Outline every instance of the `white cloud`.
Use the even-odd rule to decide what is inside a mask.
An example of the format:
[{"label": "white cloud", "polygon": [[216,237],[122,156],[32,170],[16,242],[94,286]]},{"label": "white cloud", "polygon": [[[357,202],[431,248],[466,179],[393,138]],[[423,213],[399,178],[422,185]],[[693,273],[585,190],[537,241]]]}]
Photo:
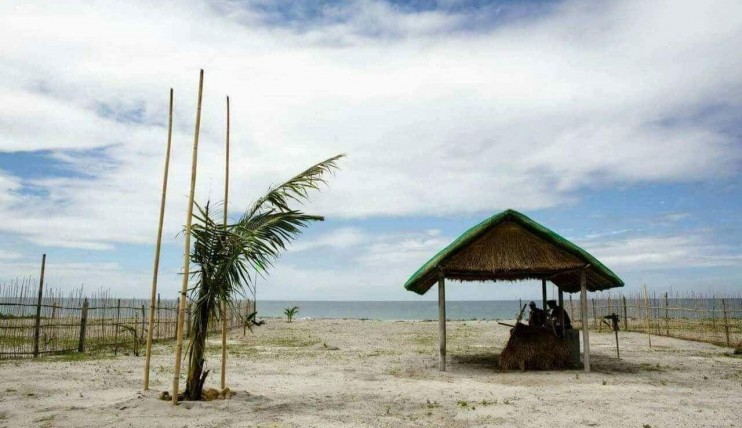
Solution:
[{"label": "white cloud", "polygon": [[705,267],[737,266],[742,263],[742,253],[732,247],[716,244],[710,241],[709,237],[698,233],[676,236],[658,236],[628,237],[607,241],[585,241],[585,248],[589,247],[591,253],[612,269],[619,271],[632,271],[648,269],[681,269]]},{"label": "white cloud", "polygon": [[[0,86],[0,96],[7,101],[0,109],[0,151],[85,149],[107,147],[105,160],[72,163],[73,167],[92,171],[94,178],[54,178],[29,181],[0,177],[0,231],[20,234],[39,244],[105,249],[113,243],[149,243],[154,241],[164,148],[167,89],[176,87],[176,121],[165,239],[172,241],[184,219],[198,67],[206,67],[205,102],[199,168],[198,200],[221,197],[224,94],[231,94],[233,111],[232,193],[233,209],[240,209],[271,183],[290,176],[310,163],[343,151],[350,154],[330,191],[324,192],[307,209],[327,215],[360,218],[371,216],[444,215],[498,210],[502,208],[539,209],[570,203],[585,187],[650,182],[683,182],[714,179],[737,174],[742,154],[736,141],[696,115],[710,106],[738,112],[742,91],[738,46],[742,45],[742,6],[736,2],[594,3],[571,0],[545,15],[478,31],[462,31],[471,16],[433,11],[411,15],[377,2],[361,1],[326,12],[325,20],[304,25],[268,26],[254,4],[210,3],[132,3],[6,2],[0,8]],[[19,196],[23,184],[48,190],[47,196]],[[348,231],[332,239],[350,246],[356,238]]]}]

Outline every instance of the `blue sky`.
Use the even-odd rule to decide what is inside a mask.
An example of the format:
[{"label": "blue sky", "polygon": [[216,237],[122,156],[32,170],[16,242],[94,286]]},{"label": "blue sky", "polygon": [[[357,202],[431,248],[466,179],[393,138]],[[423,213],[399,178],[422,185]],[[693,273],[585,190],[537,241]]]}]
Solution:
[{"label": "blue sky", "polygon": [[[183,248],[181,229],[185,216],[198,69],[205,68],[206,78],[197,200],[221,199],[223,178],[224,96],[232,100],[232,171],[230,212],[234,217],[265,189],[309,165],[338,153],[348,153],[337,176],[304,209],[327,216],[327,222],[312,226],[280,260],[270,277],[258,283],[259,297],[268,299],[393,300],[421,298],[402,289],[403,282],[426,260],[475,223],[506,208],[517,209],[584,247],[621,275],[630,294],[645,285],[656,292],[739,293],[742,270],[742,125],[742,56],[742,7],[738,2],[442,1],[214,1],[202,2],[127,2],[123,4],[75,2],[4,2],[0,9],[0,216],[0,283],[37,273],[42,252],[48,254],[47,282],[52,288],[108,288],[121,297],[149,294],[166,130],[168,89],[175,88],[174,143],[160,282],[162,295],[176,295]],[[532,284],[453,284],[448,291],[451,299],[529,299],[540,293]]]}]

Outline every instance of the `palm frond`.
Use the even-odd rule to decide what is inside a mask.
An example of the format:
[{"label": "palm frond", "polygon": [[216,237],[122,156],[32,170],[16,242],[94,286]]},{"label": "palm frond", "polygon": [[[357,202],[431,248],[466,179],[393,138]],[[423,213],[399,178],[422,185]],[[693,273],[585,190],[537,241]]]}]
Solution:
[{"label": "palm frond", "polygon": [[308,198],[308,192],[311,190],[318,190],[320,186],[327,183],[323,176],[328,173],[332,174],[338,169],[337,162],[346,155],[340,154],[319,163],[298,174],[280,185],[269,188],[268,192],[253,204],[246,214],[251,216],[260,211],[266,209],[274,208],[280,211],[285,211],[289,210],[289,203],[293,201],[301,203]]}]

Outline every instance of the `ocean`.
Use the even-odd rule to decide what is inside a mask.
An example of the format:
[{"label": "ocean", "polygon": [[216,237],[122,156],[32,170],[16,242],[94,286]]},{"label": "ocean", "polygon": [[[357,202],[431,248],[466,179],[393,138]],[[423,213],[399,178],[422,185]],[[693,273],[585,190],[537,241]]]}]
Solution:
[{"label": "ocean", "polygon": [[[296,318],[341,318],[387,320],[438,320],[438,307],[436,301],[318,301],[258,300],[257,304],[258,318],[265,317],[284,317],[284,309],[293,306],[298,306],[299,310]],[[519,310],[519,302],[510,300],[499,300],[495,301],[446,301],[447,318],[456,320],[477,319],[493,320],[498,319],[515,319]]]}]

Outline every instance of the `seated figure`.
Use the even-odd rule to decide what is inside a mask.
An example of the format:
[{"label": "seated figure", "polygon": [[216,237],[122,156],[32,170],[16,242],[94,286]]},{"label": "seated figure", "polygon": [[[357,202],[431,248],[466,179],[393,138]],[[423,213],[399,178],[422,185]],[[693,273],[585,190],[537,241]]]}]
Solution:
[{"label": "seated figure", "polygon": [[546,312],[536,306],[535,302],[531,301],[529,304],[530,311],[529,315],[528,324],[530,326],[544,326],[546,323]]}]

